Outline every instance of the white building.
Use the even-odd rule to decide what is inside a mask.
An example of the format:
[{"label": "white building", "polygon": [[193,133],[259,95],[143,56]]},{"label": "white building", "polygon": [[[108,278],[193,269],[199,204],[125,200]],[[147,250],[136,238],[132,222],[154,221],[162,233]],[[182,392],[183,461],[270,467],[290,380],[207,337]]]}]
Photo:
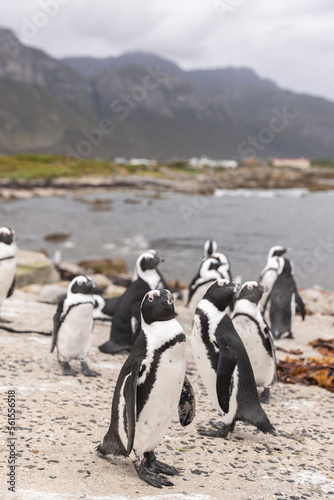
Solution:
[{"label": "white building", "polygon": [[190,167],[195,168],[211,167],[216,168],[214,167],[231,168],[236,168],[238,165],[237,161],[231,160],[221,160],[223,159],[217,160],[211,159],[206,156],[201,156],[200,158],[194,157],[190,159],[189,159],[188,163]]},{"label": "white building", "polygon": [[311,166],[311,162],[309,159],[305,158],[276,158],[272,160],[272,165],[276,167],[285,167],[302,168],[300,169],[308,168]]}]

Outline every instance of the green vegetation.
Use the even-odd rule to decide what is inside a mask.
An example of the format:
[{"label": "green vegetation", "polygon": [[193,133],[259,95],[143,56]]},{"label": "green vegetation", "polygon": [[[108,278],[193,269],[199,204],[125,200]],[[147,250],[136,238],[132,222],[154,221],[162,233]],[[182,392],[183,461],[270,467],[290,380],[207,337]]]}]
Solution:
[{"label": "green vegetation", "polygon": [[314,160],[310,163],[312,163],[312,166],[317,167],[334,168],[334,161],[333,161],[326,159],[322,159],[318,160]]},{"label": "green vegetation", "polygon": [[198,173],[185,165],[186,164],[165,166],[159,165],[154,166],[138,165],[117,165],[107,160],[95,159],[80,159],[44,154],[39,155],[26,153],[13,156],[0,156],[0,179],[8,179],[12,181],[44,180],[62,177],[71,178],[77,178],[85,176],[96,176],[103,177],[118,174],[129,175],[133,174],[145,177],[163,178],[168,171],[180,170],[189,174]]},{"label": "green vegetation", "polygon": [[14,156],[0,156],[0,178],[6,178],[15,181],[21,180],[48,179],[62,177],[79,177],[87,175],[94,175],[103,176],[110,175],[114,170],[113,164],[105,160],[99,160],[81,159],[79,160],[50,155],[22,154]]}]

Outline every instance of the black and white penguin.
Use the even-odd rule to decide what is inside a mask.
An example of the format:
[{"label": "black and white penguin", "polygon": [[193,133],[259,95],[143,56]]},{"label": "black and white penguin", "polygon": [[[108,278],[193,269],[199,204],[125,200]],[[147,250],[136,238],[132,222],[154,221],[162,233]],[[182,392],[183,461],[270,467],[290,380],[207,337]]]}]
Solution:
[{"label": "black and white penguin", "polygon": [[99,350],[104,353],[113,354],[122,351],[130,350],[134,341],[140,330],[140,306],[144,296],[150,290],[158,288],[161,281],[161,277],[156,268],[160,262],[160,257],[155,253],[145,252],[138,257],[136,264],[136,271],[138,278],[130,283],[124,293],[117,302],[113,314],[109,341],[99,346]]},{"label": "black and white penguin", "polygon": [[52,336],[52,340],[51,353],[57,346],[58,360],[63,369],[63,374],[66,375],[76,376],[77,372],[69,366],[69,362],[74,359],[81,360],[81,370],[84,376],[99,376],[99,373],[89,368],[87,363],[87,359],[92,343],[94,300],[93,295],[96,284],[86,276],[80,275],[72,280],[68,287],[67,294],[59,303],[53,319],[54,325]]},{"label": "black and white penguin", "polygon": [[[0,230],[0,309],[4,299],[9,297],[13,294],[15,287],[16,257],[15,256],[16,246],[15,235],[15,231],[7,227],[1,227]],[[4,320],[0,315],[0,322],[8,322]]]},{"label": "black and white penguin", "polygon": [[150,291],[146,294],[141,304],[141,331],[131,351],[120,372],[113,395],[110,426],[102,442],[96,449],[100,455],[121,455],[130,457],[140,478],[155,487],[169,486],[174,484],[163,475],[175,475],[179,472],[173,467],[156,460],[154,451],[163,438],[177,409],[181,425],[186,426],[193,420],[195,412],[195,399],[191,384],[185,374],[185,349],[186,339],[181,326],[175,318],[175,313],[172,294],[166,289]]},{"label": "black and white penguin", "polygon": [[231,318],[226,314],[225,309],[229,304],[234,293],[240,290],[240,285],[226,280],[220,280],[211,285],[196,309],[192,334],[192,347],[194,358],[200,374],[214,407],[223,414],[222,423],[218,427],[219,431],[212,431],[202,430],[201,433],[205,435],[225,437],[228,433],[234,429],[235,423],[239,420],[254,425],[259,430],[265,433],[273,433],[274,429],[261,406],[250,361],[243,343],[233,325]]},{"label": "black and white penguin", "polygon": [[283,267],[284,259],[282,256],[289,250],[282,246],[277,245],[272,247],[271,247],[268,253],[266,265],[260,274],[259,281],[263,286],[267,288],[267,291],[263,293],[260,302],[260,307],[263,309],[267,299],[277,278],[279,269]]},{"label": "black and white penguin", "polygon": [[298,289],[294,277],[292,264],[288,258],[279,257],[280,261],[277,277],[269,294],[263,308],[263,314],[268,320],[269,325],[275,340],[279,339],[284,333],[288,333],[288,338],[293,338],[293,327],[297,306],[304,321],[305,317],[305,307],[303,302],[298,293]]},{"label": "black and white penguin", "polygon": [[192,315],[194,314],[197,306],[200,301],[203,297],[205,293],[212,284],[217,280],[222,279],[224,277],[220,271],[221,261],[213,255],[203,260],[196,275],[192,280],[189,286],[188,291],[188,298],[187,305]]},{"label": "black and white penguin", "polygon": [[271,332],[261,313],[259,302],[263,294],[266,290],[262,284],[255,281],[248,281],[242,285],[241,290],[233,312],[232,319],[233,324],[237,332],[241,338],[247,351],[248,356],[251,363],[255,379],[256,385],[264,388],[259,400],[263,403],[269,402],[269,398],[270,388],[276,380],[276,356],[274,344]]},{"label": "black and white penguin", "polygon": [[[142,260],[145,259],[147,253],[153,254],[158,260],[160,264],[161,263],[165,261],[162,255],[154,249],[149,249],[140,256],[136,263],[133,275],[132,281],[136,281],[139,277],[138,273],[138,269],[140,269]],[[164,289],[168,286],[167,285],[166,281],[157,267],[156,270],[160,277],[160,282],[159,282],[157,287],[156,288],[160,289]]]}]

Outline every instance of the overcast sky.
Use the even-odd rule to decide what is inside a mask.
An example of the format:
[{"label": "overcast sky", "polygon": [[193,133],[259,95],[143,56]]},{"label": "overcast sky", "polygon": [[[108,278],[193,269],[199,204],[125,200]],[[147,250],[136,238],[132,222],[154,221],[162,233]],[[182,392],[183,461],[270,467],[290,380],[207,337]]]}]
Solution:
[{"label": "overcast sky", "polygon": [[116,56],[125,52],[139,50],[152,52],[174,61],[184,69],[233,66],[253,68],[260,76],[270,78],[283,88],[329,98],[334,101],[334,0],[135,0],[0,0],[1,26],[12,29],[23,43],[40,48],[52,56],[56,57],[88,55],[97,57]]}]

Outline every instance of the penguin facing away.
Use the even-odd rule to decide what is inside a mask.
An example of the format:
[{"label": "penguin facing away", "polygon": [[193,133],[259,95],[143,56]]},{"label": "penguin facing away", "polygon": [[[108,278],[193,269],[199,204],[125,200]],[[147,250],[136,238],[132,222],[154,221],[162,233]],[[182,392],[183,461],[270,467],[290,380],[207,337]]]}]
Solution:
[{"label": "penguin facing away", "polygon": [[267,299],[263,312],[268,314],[270,328],[272,332],[274,339],[279,339],[284,333],[288,333],[288,338],[293,338],[293,326],[295,315],[297,305],[301,313],[303,321],[305,318],[305,307],[300,295],[299,297],[297,286],[293,274],[293,268],[289,259],[281,257],[282,261],[277,278]]},{"label": "penguin facing away", "polygon": [[[9,297],[13,294],[15,287],[15,281],[16,263],[15,254],[16,248],[15,235],[15,231],[7,227],[1,227],[0,230],[0,309],[4,299]],[[3,322],[9,322],[4,319],[0,317],[0,321]]]},{"label": "penguin facing away", "polygon": [[163,475],[175,475],[179,472],[175,468],[157,460],[154,451],[163,438],[177,409],[179,416],[179,420],[182,426],[190,425],[195,415],[195,400],[192,387],[185,374],[185,347],[186,339],[181,326],[175,318],[175,313],[172,295],[167,289],[150,291],[144,297],[141,307],[141,331],[131,351],[120,372],[113,395],[110,426],[102,442],[96,449],[101,456],[109,454],[129,456],[133,463],[140,479],[157,488],[174,484]]},{"label": "penguin facing away", "polygon": [[259,302],[263,294],[266,290],[262,284],[254,281],[248,281],[243,284],[232,316],[232,322],[246,349],[254,374],[256,385],[264,388],[260,398],[260,403],[265,403],[269,402],[270,387],[276,380],[276,356],[274,344],[271,332],[260,311]]},{"label": "penguin facing away", "polygon": [[140,330],[140,308],[142,300],[146,293],[152,289],[157,289],[161,280],[161,276],[156,269],[160,261],[160,257],[156,254],[145,252],[138,257],[136,264],[137,279],[129,284],[123,295],[119,299],[115,305],[113,313],[109,340],[103,344],[99,346],[99,350],[104,353],[113,354],[123,351],[129,351]]},{"label": "penguin facing away", "polygon": [[230,318],[225,311],[234,293],[240,290],[240,285],[227,280],[220,280],[212,284],[198,305],[195,315],[191,341],[194,358],[200,374],[214,407],[223,414],[222,423],[217,425],[218,431],[200,430],[203,435],[226,437],[229,432],[234,430],[235,423],[239,420],[254,425],[259,430],[265,433],[273,433],[274,429],[260,404],[252,368],[245,348],[241,339],[237,333]]},{"label": "penguin facing away", "polygon": [[69,285],[66,296],[59,302],[56,313],[53,318],[54,324],[52,335],[52,340],[51,353],[57,346],[58,360],[60,365],[62,366],[64,375],[76,376],[77,372],[71,368],[69,362],[74,359],[80,360],[82,373],[86,376],[95,377],[101,374],[89,368],[87,362],[88,355],[92,344],[93,319],[94,301],[93,295],[96,284],[86,276],[80,275],[73,279]]}]

